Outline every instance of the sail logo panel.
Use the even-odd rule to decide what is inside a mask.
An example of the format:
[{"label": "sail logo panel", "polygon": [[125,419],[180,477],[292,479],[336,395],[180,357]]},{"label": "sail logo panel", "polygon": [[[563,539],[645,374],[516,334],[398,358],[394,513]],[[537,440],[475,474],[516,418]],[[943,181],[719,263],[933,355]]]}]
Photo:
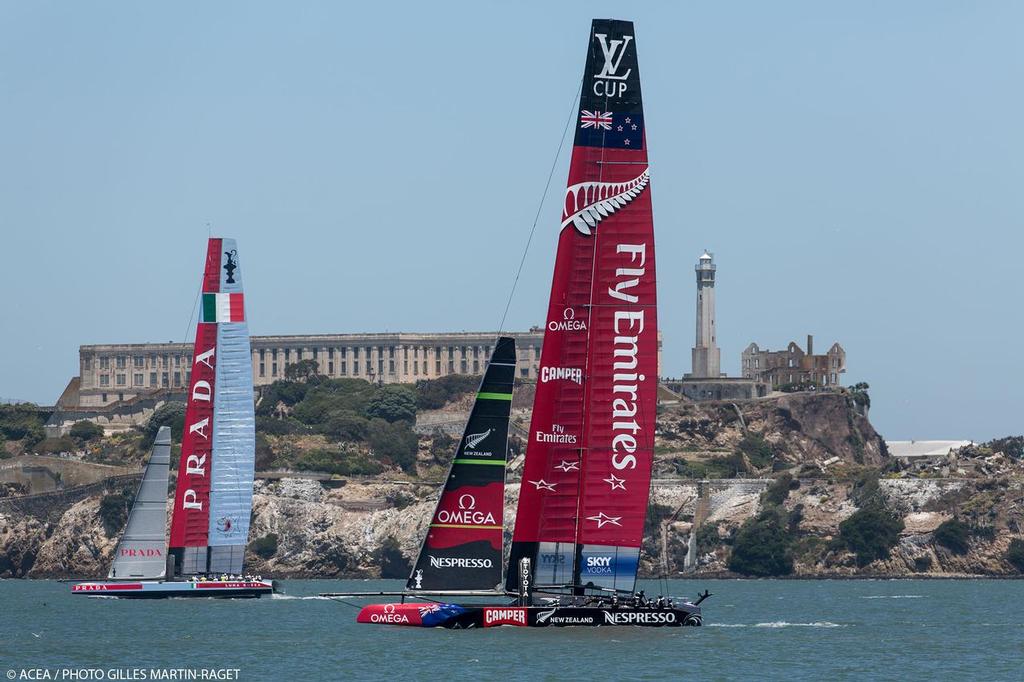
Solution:
[{"label": "sail logo panel", "polygon": [[605,586],[631,590],[634,583],[649,493],[657,385],[657,332],[653,225],[647,145],[635,35],[631,21],[595,20],[592,24],[562,218],[539,373],[556,379],[538,382],[512,549],[511,560],[530,557],[539,583]]}]

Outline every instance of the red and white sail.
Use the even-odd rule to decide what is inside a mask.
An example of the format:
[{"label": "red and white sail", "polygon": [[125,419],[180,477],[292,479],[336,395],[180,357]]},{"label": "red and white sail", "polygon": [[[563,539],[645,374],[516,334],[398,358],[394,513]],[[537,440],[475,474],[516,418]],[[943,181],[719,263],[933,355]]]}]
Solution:
[{"label": "red and white sail", "polygon": [[237,246],[233,239],[210,238],[202,286],[202,298],[196,335],[170,536],[170,546],[178,574],[241,573],[252,505],[255,455],[255,424],[250,343],[245,316],[244,296]]},{"label": "red and white sail", "polygon": [[[595,20],[592,25],[575,139],[566,192],[532,420],[512,548],[512,567],[522,556],[532,559],[535,585],[591,586],[633,590],[649,494],[655,426],[658,376],[655,261],[650,179],[635,37],[631,21]],[[510,570],[508,588],[513,590],[516,571]]]}]

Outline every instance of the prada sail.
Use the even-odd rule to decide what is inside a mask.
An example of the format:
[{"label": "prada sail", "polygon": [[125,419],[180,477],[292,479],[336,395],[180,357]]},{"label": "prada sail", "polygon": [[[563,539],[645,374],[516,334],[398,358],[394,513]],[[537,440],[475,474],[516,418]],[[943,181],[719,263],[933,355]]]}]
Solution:
[{"label": "prada sail", "polygon": [[167,502],[171,439],[170,428],[164,425],[159,430],[137,494],[130,513],[126,527],[116,548],[113,562],[107,577],[113,580],[161,579],[165,576],[167,544],[166,540]]},{"label": "prada sail", "polygon": [[502,584],[504,494],[508,431],[516,358],[515,341],[509,337],[499,337],[483,378],[473,407],[407,587],[411,591],[495,590]]},{"label": "prada sail", "polygon": [[200,314],[196,335],[171,528],[171,551],[177,562],[179,574],[241,573],[251,514],[255,457],[255,424],[250,343],[246,320],[240,263],[236,243],[233,239],[210,238],[203,277]]},{"label": "prada sail", "polygon": [[[537,586],[560,586],[579,591],[588,586],[633,591],[649,493],[655,425],[658,370],[655,269],[650,177],[635,36],[631,21],[594,20],[590,35],[575,138],[566,191],[530,433],[509,566],[530,557]],[[506,589],[515,590],[515,571],[510,571]]]}]

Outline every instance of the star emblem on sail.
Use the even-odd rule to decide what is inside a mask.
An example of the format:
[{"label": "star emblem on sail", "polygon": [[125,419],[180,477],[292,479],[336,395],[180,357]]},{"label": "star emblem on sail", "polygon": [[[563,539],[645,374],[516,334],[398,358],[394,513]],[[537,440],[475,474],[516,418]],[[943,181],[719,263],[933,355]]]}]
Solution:
[{"label": "star emblem on sail", "polygon": [[596,516],[587,517],[587,520],[591,520],[597,522],[599,529],[604,527],[604,525],[609,524],[622,527],[620,521],[622,517],[611,517],[600,511]]},{"label": "star emblem on sail", "polygon": [[617,489],[626,490],[625,483],[625,479],[620,479],[613,474],[608,478],[602,480],[608,483],[611,485],[611,490],[613,491]]},{"label": "star emblem on sail", "polygon": [[588,181],[570,185],[566,190],[562,229],[571,223],[581,234],[590,235],[598,222],[611,215],[635,199],[649,185],[649,168],[645,168],[641,174],[631,180],[619,182]]},{"label": "star emblem on sail", "polygon": [[555,488],[553,483],[549,483],[541,479],[537,481],[527,481],[535,486],[536,490],[540,490],[542,489],[554,492]]},{"label": "star emblem on sail", "polygon": [[560,464],[553,468],[555,468],[567,473],[571,471],[575,471],[579,470],[579,462],[576,462],[563,460]]}]

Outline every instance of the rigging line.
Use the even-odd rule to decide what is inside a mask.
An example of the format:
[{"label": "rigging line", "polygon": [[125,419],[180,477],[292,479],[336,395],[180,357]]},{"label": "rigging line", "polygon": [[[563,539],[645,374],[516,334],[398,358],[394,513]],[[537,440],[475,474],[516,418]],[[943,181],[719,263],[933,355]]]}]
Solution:
[{"label": "rigging line", "polygon": [[550,186],[570,125],[574,119],[577,108],[576,103],[581,94],[583,80],[581,77],[579,86],[574,90],[574,94],[570,104],[570,109],[558,148],[554,157],[526,244],[513,283],[498,329],[499,336],[503,330],[508,312],[524,267],[531,243],[549,191]]},{"label": "rigging line", "polygon": [[[190,314],[185,333],[182,335],[183,343],[188,343],[188,330],[193,328],[192,327],[193,320],[196,319],[196,315],[198,308],[198,304],[202,291],[205,279],[205,260],[204,258],[203,271],[203,275],[200,280],[200,283],[197,289],[196,294]],[[208,229],[208,236],[210,231],[209,227],[209,223],[207,223]]]}]

